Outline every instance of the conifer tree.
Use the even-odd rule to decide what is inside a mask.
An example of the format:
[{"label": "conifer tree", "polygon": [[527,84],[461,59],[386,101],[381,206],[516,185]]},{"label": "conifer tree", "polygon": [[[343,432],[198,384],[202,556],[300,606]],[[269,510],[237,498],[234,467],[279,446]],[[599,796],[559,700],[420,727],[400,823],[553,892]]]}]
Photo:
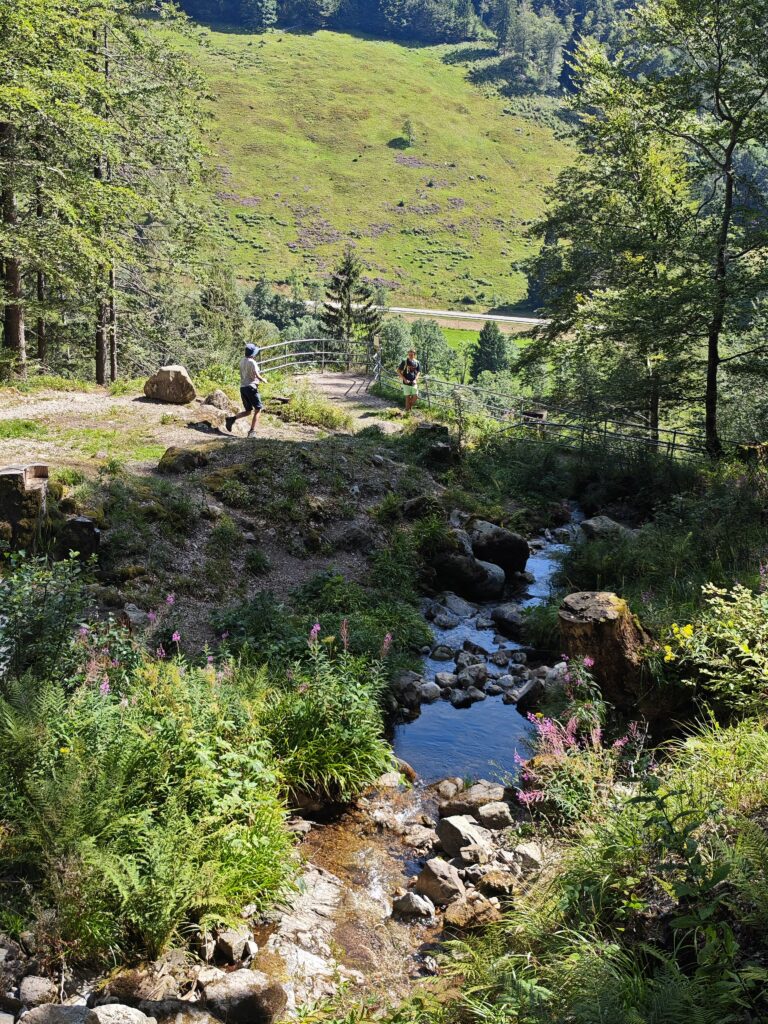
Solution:
[{"label": "conifer tree", "polygon": [[506,341],[497,324],[492,321],[488,321],[484,325],[479,335],[478,342],[473,352],[471,372],[472,379],[476,380],[482,371],[488,371],[493,373],[505,370],[508,366],[508,357]]},{"label": "conifer tree", "polygon": [[326,299],[321,315],[323,327],[330,337],[349,342],[361,339],[370,339],[378,330],[381,323],[381,316],[374,303],[373,289],[364,278],[362,263],[351,247],[347,247],[340,263],[333,273],[327,288]]}]

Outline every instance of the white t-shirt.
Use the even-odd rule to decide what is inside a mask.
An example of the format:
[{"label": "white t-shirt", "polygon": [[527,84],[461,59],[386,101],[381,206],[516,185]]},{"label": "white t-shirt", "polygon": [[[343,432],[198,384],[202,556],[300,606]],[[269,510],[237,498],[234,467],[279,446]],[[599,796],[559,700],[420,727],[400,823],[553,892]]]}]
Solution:
[{"label": "white t-shirt", "polygon": [[252,386],[255,382],[260,373],[259,367],[255,359],[251,357],[244,357],[240,362],[241,387]]}]

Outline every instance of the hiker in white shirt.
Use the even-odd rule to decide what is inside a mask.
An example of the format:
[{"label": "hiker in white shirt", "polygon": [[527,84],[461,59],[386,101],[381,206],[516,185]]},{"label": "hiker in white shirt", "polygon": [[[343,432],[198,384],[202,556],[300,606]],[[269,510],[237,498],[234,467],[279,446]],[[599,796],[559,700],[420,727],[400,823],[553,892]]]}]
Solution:
[{"label": "hiker in white shirt", "polygon": [[235,422],[253,412],[252,422],[247,437],[253,437],[263,406],[257,386],[265,380],[261,375],[258,364],[255,359],[258,350],[255,345],[249,343],[245,347],[245,354],[240,363],[240,372],[241,380],[240,393],[244,408],[243,412],[226,418],[225,423],[227,431],[231,433]]}]

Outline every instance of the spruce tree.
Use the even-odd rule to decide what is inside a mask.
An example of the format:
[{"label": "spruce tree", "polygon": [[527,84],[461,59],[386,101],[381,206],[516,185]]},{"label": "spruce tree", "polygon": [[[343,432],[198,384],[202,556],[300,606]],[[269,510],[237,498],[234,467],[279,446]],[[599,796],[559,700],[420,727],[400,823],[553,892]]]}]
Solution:
[{"label": "spruce tree", "polygon": [[373,290],[363,276],[363,265],[351,247],[347,247],[339,265],[333,272],[327,288],[326,299],[321,315],[322,326],[329,336],[347,342],[371,338],[380,328],[381,316],[374,303]]},{"label": "spruce tree", "polygon": [[507,369],[509,361],[505,339],[498,326],[495,322],[490,321],[485,323],[479,335],[478,342],[473,352],[471,372],[472,379],[476,380],[482,371],[497,372]]}]

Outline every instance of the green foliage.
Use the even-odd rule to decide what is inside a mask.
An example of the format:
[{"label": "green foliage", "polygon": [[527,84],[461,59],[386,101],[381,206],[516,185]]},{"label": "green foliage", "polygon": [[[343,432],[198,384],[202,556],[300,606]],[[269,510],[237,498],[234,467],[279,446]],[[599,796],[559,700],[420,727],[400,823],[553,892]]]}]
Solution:
[{"label": "green foliage", "polygon": [[255,576],[262,576],[268,574],[271,568],[270,560],[264,551],[256,547],[251,547],[248,551],[245,558],[245,566],[248,572]]},{"label": "green foliage", "polygon": [[84,613],[87,600],[87,571],[76,558],[50,563],[46,559],[11,555],[6,558],[0,579],[0,693],[5,693],[12,679],[28,674],[64,681],[72,669],[76,656],[74,629]]},{"label": "green foliage", "polygon": [[331,430],[343,430],[351,427],[351,416],[345,409],[315,393],[305,385],[293,385],[280,388],[280,393],[290,398],[289,402],[275,407],[274,412],[280,419],[290,423],[299,423]]},{"label": "green foliage", "polygon": [[[645,524],[635,536],[625,536],[609,541],[594,541],[573,547],[566,556],[560,582],[573,590],[614,590],[626,598],[647,624],[660,627],[677,620],[690,620],[701,601],[702,587],[709,582],[729,588],[737,577],[757,584],[759,564],[764,550],[764,532],[760,521],[763,496],[768,484],[761,470],[746,474],[741,466],[725,467],[709,472],[688,473],[687,490],[669,497],[664,497],[665,476],[646,476],[638,497],[651,499],[654,480],[657,484],[658,505],[652,522]],[[666,482],[673,486],[676,474],[670,474]],[[605,493],[605,480],[599,487]]]},{"label": "green foliage", "polygon": [[275,795],[276,778],[257,712],[258,679],[154,662],[138,668],[119,690],[87,678],[69,697],[55,682],[17,687],[0,702],[1,802],[4,827],[0,848],[0,880],[23,877],[40,905],[57,907],[49,951],[80,963],[137,950],[154,957],[189,928],[235,918],[246,901],[264,907],[285,889],[291,877],[290,838],[282,825],[284,812]]},{"label": "green foliage", "polygon": [[483,371],[494,373],[506,370],[509,361],[506,340],[497,323],[488,320],[480,332],[477,343],[472,355],[471,378],[475,381]]},{"label": "green foliage", "polygon": [[0,440],[18,440],[42,438],[46,436],[48,432],[45,426],[36,421],[21,419],[0,420]]},{"label": "green foliage", "polygon": [[710,584],[703,587],[704,607],[693,623],[681,625],[673,623],[666,638],[664,661],[690,686],[703,701],[726,713],[758,713],[764,708],[768,681],[768,595],[764,592],[755,594],[739,583],[730,590],[720,589]]},{"label": "green foliage", "polygon": [[356,795],[391,766],[391,752],[383,737],[383,717],[378,703],[385,685],[383,674],[376,662],[354,656],[343,649],[336,658],[329,653],[331,637],[320,639],[317,633],[310,641],[310,657],[294,668],[290,681],[282,691],[275,691],[268,700],[266,709],[270,740],[290,791],[316,794],[327,799],[347,801]]},{"label": "green foliage", "polygon": [[347,247],[340,262],[331,275],[321,316],[321,321],[324,329],[330,337],[347,342],[372,338],[377,332],[381,323],[381,316],[375,307],[372,289],[363,276],[363,264],[352,248]]}]

